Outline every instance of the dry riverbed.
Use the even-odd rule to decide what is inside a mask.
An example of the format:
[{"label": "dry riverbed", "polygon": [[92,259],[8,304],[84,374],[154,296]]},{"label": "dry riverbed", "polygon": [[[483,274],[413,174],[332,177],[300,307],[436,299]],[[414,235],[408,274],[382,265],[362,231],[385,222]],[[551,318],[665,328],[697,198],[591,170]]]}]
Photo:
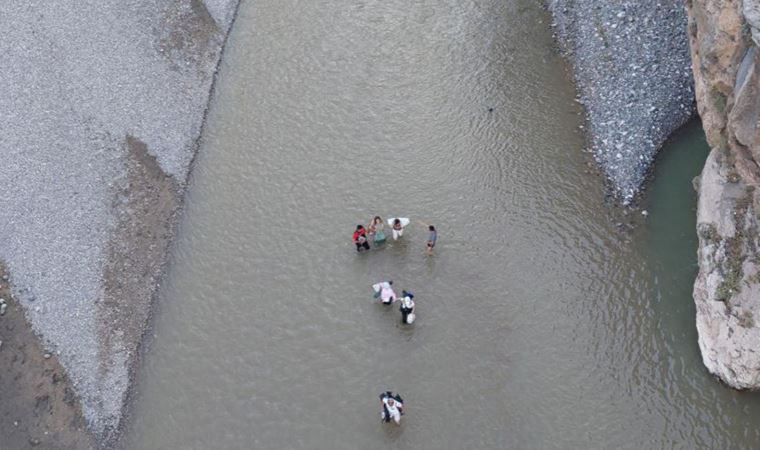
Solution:
[{"label": "dry riverbed", "polygon": [[[55,448],[111,447],[118,441],[133,390],[132,383],[170,243],[190,166],[196,151],[222,49],[237,6],[236,0],[185,0],[125,2],[110,0],[89,6],[70,0],[51,2],[26,2],[9,5],[0,16],[0,26],[5,32],[0,48],[5,60],[0,72],[6,95],[0,96],[0,111],[4,111],[0,177],[6,181],[0,200],[0,252],[15,298],[9,299],[2,325],[0,404],[4,410],[0,431],[0,450],[55,442]],[[93,443],[81,430],[85,423]],[[45,360],[44,351],[54,354]]]},{"label": "dry riverbed", "polygon": [[55,355],[46,352],[24,316],[23,310],[12,296],[4,264],[0,263],[0,296],[6,305],[4,313],[0,318],[0,364],[3,369],[0,373],[0,429],[2,433],[2,448],[15,449],[35,448],[46,449],[82,449],[93,448],[92,441],[87,431],[78,399],[66,374]]}]

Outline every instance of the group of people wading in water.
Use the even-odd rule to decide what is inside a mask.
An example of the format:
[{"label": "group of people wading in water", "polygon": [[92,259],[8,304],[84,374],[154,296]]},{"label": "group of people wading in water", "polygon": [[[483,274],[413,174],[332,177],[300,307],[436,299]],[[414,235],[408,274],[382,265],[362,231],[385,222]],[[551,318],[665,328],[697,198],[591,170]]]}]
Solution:
[{"label": "group of people wading in water", "polygon": [[[374,291],[374,298],[379,299],[383,305],[392,305],[395,301],[400,300],[401,323],[405,325],[411,325],[415,320],[415,304],[413,300],[414,296],[410,291],[402,290],[402,297],[398,299],[393,289],[393,280],[375,283],[372,287]],[[358,252],[371,250],[370,241],[377,247],[385,243],[386,239],[385,230],[385,223],[381,217],[375,216],[366,228],[363,224],[358,224],[352,238]],[[403,401],[400,395],[387,390],[380,395],[382,409],[381,418],[384,423],[393,421],[396,425],[400,424],[401,417],[404,413]],[[409,218],[393,218],[388,220],[394,241],[402,237],[405,229],[410,223]],[[432,254],[437,241],[437,231],[433,225],[426,225],[429,233],[426,245],[426,251],[428,255]]]},{"label": "group of people wading in water", "polygon": [[[357,225],[356,229],[353,234],[352,238],[358,253],[370,249],[370,240],[376,247],[386,243],[385,224],[380,216],[375,216],[367,227],[362,224]],[[408,218],[393,218],[388,221],[394,241],[402,237],[406,226],[410,223]],[[437,241],[437,231],[433,225],[427,225],[429,233],[426,245],[428,255],[432,253]]]}]

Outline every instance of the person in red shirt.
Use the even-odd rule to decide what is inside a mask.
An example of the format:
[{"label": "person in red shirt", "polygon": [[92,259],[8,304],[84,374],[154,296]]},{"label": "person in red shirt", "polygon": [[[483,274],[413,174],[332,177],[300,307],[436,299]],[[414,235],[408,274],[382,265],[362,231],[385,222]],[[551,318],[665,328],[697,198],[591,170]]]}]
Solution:
[{"label": "person in red shirt", "polygon": [[367,232],[364,226],[360,224],[359,226],[358,224],[356,230],[353,234],[353,241],[356,246],[357,252],[361,252],[363,250],[369,250],[370,248],[367,237]]}]

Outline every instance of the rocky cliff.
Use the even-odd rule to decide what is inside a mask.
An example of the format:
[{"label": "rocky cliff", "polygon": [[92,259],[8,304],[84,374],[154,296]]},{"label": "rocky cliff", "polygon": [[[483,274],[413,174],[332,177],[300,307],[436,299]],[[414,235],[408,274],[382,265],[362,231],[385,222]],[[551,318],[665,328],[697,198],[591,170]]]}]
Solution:
[{"label": "rocky cliff", "polygon": [[710,145],[712,149],[698,184],[699,273],[694,286],[699,344],[706,368],[731,386],[740,389],[760,389],[760,227],[760,195],[757,188],[760,183],[760,136],[758,129],[760,110],[760,0],[691,0],[686,2],[689,16],[688,29],[698,109]]},{"label": "rocky cliff", "polygon": [[698,182],[699,273],[694,287],[700,347],[706,367],[728,384],[739,389],[760,389],[760,194],[756,190],[760,181],[760,136],[758,129],[760,110],[760,0],[693,0],[593,1],[549,0],[558,39],[571,62],[580,97],[587,113],[589,139],[592,152],[618,197],[626,204],[635,196],[660,144],[691,116],[694,97],[712,151]]}]

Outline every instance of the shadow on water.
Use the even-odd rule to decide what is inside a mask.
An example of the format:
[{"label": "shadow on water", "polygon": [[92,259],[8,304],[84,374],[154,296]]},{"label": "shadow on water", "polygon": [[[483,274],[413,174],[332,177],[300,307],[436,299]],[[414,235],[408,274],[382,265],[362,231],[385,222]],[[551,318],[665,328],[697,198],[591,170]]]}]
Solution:
[{"label": "shadow on water", "polygon": [[[709,150],[700,121],[694,120],[678,131],[662,150],[656,162],[655,175],[647,195],[646,206],[649,215],[645,232],[645,251],[651,270],[652,282],[651,307],[655,316],[657,337],[665,347],[659,356],[662,376],[673,381],[669,385],[676,388],[675,392],[662,393],[676,403],[681,403],[694,426],[692,435],[683,437],[694,445],[716,448],[727,448],[735,445],[742,448],[755,446],[760,438],[756,426],[760,413],[760,394],[733,390],[723,385],[707,371],[702,363],[695,321],[695,306],[692,295],[693,284],[698,270],[697,262],[696,207],[697,194],[693,186],[693,179],[700,174]],[[702,408],[716,410],[717,414],[704,414]],[[686,403],[696,404],[698,408],[685,408]]]}]

